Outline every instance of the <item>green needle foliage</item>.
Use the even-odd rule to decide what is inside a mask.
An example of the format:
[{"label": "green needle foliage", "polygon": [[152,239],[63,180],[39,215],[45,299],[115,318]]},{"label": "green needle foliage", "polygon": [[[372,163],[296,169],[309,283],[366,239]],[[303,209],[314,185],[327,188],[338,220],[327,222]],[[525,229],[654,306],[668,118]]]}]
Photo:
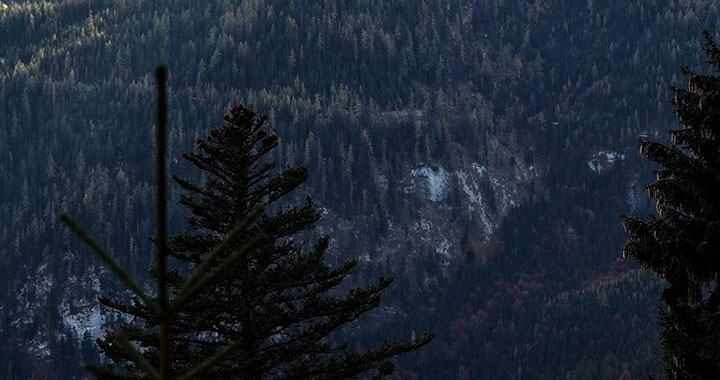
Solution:
[{"label": "green needle foliage", "polygon": [[636,218],[623,216],[623,224],[630,237],[624,249],[624,256],[634,258],[642,265],[654,271],[669,283],[662,296],[668,307],[660,311],[661,341],[664,350],[665,376],[670,379],[720,379],[720,294],[716,288],[720,270],[720,144],[720,70],[720,50],[706,30],[704,49],[714,70],[714,74],[699,74],[684,68],[683,73],[689,77],[688,90],[673,88],[675,95],[673,103],[682,127],[671,131],[671,146],[645,140],[641,142],[641,154],[660,166],[656,171],[657,180],[647,187],[650,195],[657,200],[657,216],[651,216],[647,222]]},{"label": "green needle foliage", "polygon": [[[352,259],[335,268],[325,264],[323,260],[329,241],[324,235],[310,245],[311,231],[321,214],[308,196],[304,203],[289,206],[278,203],[308,179],[307,167],[289,167],[281,170],[267,157],[278,144],[278,136],[263,129],[266,118],[241,105],[235,105],[225,117],[226,124],[209,132],[209,137],[197,139],[198,151],[184,154],[185,158],[208,175],[202,185],[174,176],[174,180],[190,194],[181,196],[181,203],[191,211],[187,221],[191,232],[171,236],[168,242],[169,254],[180,262],[180,268],[193,268],[195,273],[155,270],[154,276],[166,275],[170,293],[176,297],[168,306],[173,313],[168,332],[170,352],[168,373],[171,378],[239,379],[343,379],[363,374],[383,378],[394,371],[393,357],[421,347],[433,340],[433,333],[402,342],[384,342],[377,348],[360,351],[349,350],[347,342],[337,342],[337,331],[380,304],[381,294],[393,281],[384,276],[375,284],[343,292],[338,288],[357,263]],[[137,378],[145,378],[148,374],[122,342],[124,336],[139,345],[150,363],[161,363],[163,349],[158,343],[159,316],[138,296],[132,304],[101,297],[102,304],[133,318],[116,332],[108,332],[98,342],[102,352]]]},{"label": "green needle foliage", "polygon": [[[159,65],[156,72],[158,90],[157,115],[158,125],[156,130],[157,152],[157,214],[155,242],[157,249],[157,261],[159,269],[156,273],[158,297],[152,297],[101,247],[99,243],[65,212],[60,215],[61,220],[89,246],[115,275],[133,291],[137,300],[148,312],[147,316],[156,332],[154,345],[160,348],[151,355],[138,349],[123,331],[113,335],[113,351],[120,353],[126,357],[127,367],[132,375],[119,373],[109,366],[101,367],[89,363],[84,367],[98,378],[109,379],[134,379],[139,373],[142,378],[167,380],[171,378],[169,361],[171,357],[170,338],[170,324],[176,314],[182,312],[184,306],[206,286],[214,282],[242,256],[265,238],[264,233],[258,233],[231,254],[226,253],[246,230],[253,218],[258,216],[262,211],[262,207],[257,207],[244,219],[239,222],[217,245],[207,259],[207,263],[200,264],[188,278],[186,283],[172,301],[168,301],[167,270],[168,247],[166,232],[166,217],[167,213],[165,168],[167,99],[166,94],[167,68]],[[205,370],[228,355],[234,345],[231,341],[227,345],[205,359],[198,366],[189,369],[187,378],[201,377]],[[216,264],[217,258],[223,253],[227,254],[225,259]]]}]

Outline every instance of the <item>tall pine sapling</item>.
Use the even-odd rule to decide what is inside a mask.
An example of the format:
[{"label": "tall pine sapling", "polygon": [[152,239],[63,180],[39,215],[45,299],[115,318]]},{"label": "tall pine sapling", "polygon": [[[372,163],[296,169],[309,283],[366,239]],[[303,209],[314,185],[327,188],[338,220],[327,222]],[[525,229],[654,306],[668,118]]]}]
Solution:
[{"label": "tall pine sapling", "polygon": [[[157,296],[153,297],[145,290],[102,248],[96,240],[65,212],[60,213],[60,219],[87,244],[106,265],[135,295],[136,304],[143,306],[147,312],[146,319],[152,321],[152,329],[156,332],[152,337],[153,343],[158,349],[152,352],[139,349],[121,332],[115,335],[113,350],[127,356],[126,369],[135,375],[147,379],[156,379],[167,380],[171,378],[170,369],[171,347],[169,346],[171,325],[176,315],[186,308],[189,302],[197,297],[202,288],[213,282],[242,255],[261,241],[266,236],[260,232],[232,253],[227,252],[230,247],[247,228],[251,221],[262,212],[262,207],[256,207],[248,216],[235,226],[186,279],[172,300],[168,300],[166,271],[167,259],[166,214],[167,215],[165,170],[167,97],[166,92],[167,68],[159,65],[156,71],[158,94],[157,115],[158,125],[156,130],[157,152],[157,203],[156,233],[154,239],[157,249],[157,268],[163,269],[157,271]],[[200,360],[197,364],[185,372],[178,374],[180,379],[188,379],[203,376],[210,367],[221,360],[237,347],[237,342],[230,342]],[[99,378],[108,379],[126,379],[135,377],[121,373],[110,366],[101,367],[93,363],[86,363],[85,368]],[[217,262],[221,253],[226,257],[219,263]]]},{"label": "tall pine sapling", "polygon": [[671,142],[669,146],[657,142],[641,141],[641,154],[658,165],[655,182],[647,186],[649,194],[657,200],[657,216],[651,216],[646,222],[634,217],[623,216],[623,225],[630,236],[622,255],[634,259],[666,280],[668,284],[661,297],[668,306],[659,313],[665,377],[669,379],[720,379],[720,294],[717,283],[720,272],[720,160],[720,75],[720,50],[706,30],[704,49],[715,74],[699,74],[684,68],[682,73],[689,77],[688,89],[671,88],[676,95],[672,102],[681,124],[681,128],[670,131]]}]

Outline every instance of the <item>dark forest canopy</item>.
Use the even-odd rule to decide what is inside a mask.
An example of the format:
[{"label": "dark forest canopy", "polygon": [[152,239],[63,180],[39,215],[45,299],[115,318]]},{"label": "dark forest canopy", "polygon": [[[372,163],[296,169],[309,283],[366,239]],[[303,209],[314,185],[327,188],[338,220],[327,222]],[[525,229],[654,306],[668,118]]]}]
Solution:
[{"label": "dark forest canopy", "polygon": [[[271,115],[270,126],[281,136],[275,159],[283,164],[308,165],[311,171],[305,188],[334,221],[325,229],[346,226],[333,253],[370,257],[356,275],[360,280],[389,272],[398,278],[388,313],[371,317],[377,329],[357,334],[368,343],[417,319],[424,329],[438,330],[440,346],[413,362],[399,362],[399,376],[429,378],[618,377],[627,371],[639,376],[660,370],[653,315],[660,286],[654,278],[617,259],[624,238],[616,214],[632,205],[638,213],[649,212],[641,187],[647,169],[637,155],[637,138],[674,127],[668,85],[682,82],[677,67],[702,65],[700,30],[720,31],[717,4],[713,1],[545,2],[404,0],[396,1],[365,0],[344,4],[335,1],[263,0],[232,2],[71,0],[0,2],[0,179],[0,339],[0,366],[12,377],[77,375],[81,347],[68,317],[90,309],[97,289],[120,289],[56,222],[56,209],[68,208],[136,274],[144,273],[153,256],[146,238],[152,232],[152,118],[148,108],[153,96],[152,69],[159,61],[170,66],[169,171],[183,175],[190,171],[180,158],[232,103],[242,102]],[[533,166],[538,173],[532,182],[521,182],[516,208],[507,211],[489,242],[477,215],[447,211],[469,204],[458,181],[450,182],[449,196],[437,204],[404,192],[403,178],[415,167],[437,165],[450,171],[470,161],[502,169]],[[441,263],[433,247],[408,231],[427,208],[443,214],[463,253]],[[604,150],[625,154],[616,169],[597,173],[587,168],[589,157]],[[384,242],[415,256],[375,256]],[[483,194],[500,194],[507,182],[484,182]],[[171,208],[171,229],[181,230],[183,210]]]}]

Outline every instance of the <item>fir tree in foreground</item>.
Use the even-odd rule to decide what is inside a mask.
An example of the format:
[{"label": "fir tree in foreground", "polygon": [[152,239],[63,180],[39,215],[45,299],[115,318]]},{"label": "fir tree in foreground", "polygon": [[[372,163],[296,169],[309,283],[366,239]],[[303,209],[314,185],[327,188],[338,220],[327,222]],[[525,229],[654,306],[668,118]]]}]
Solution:
[{"label": "fir tree in foreground", "polygon": [[[322,261],[328,246],[328,237],[324,235],[309,245],[310,231],[321,216],[310,198],[302,204],[287,206],[278,203],[307,180],[308,168],[291,166],[281,171],[267,156],[278,144],[278,136],[263,129],[266,116],[259,116],[245,106],[235,105],[225,117],[226,124],[209,132],[209,137],[197,139],[198,151],[184,154],[185,158],[208,175],[201,185],[175,176],[174,180],[190,194],[181,197],[181,202],[191,212],[187,220],[191,232],[170,236],[168,253],[189,269],[203,264],[212,248],[218,245],[239,221],[248,220],[258,205],[275,211],[266,213],[244,230],[245,234],[233,242],[228,253],[220,254],[223,259],[231,252],[242,252],[227,270],[189,302],[187,307],[174,316],[169,326],[171,352],[170,367],[171,376],[183,373],[214,353],[228,346],[228,354],[205,372],[202,379],[343,379],[367,373],[381,379],[394,371],[392,357],[421,347],[433,339],[432,333],[404,342],[383,343],[377,348],[360,351],[349,350],[346,342],[337,343],[333,333],[357,319],[360,315],[379,306],[381,294],[393,280],[383,276],[376,284],[342,293],[337,288],[357,263],[352,259],[337,267],[330,267]],[[157,320],[141,300],[128,304],[103,296],[101,303],[131,317],[132,322],[121,325],[119,332],[141,346],[149,362],[158,362]],[[107,332],[97,343],[108,358],[139,378],[143,377],[124,350],[118,349],[116,332]],[[185,271],[168,271],[168,284],[172,296],[186,281]],[[241,250],[252,241],[260,241],[258,235],[266,238],[252,249]]]},{"label": "fir tree in foreground", "polygon": [[[139,374],[141,378],[167,380],[171,377],[170,324],[174,316],[182,312],[190,300],[195,300],[200,291],[217,280],[234,262],[266,237],[261,233],[256,234],[248,243],[228,254],[218,263],[220,253],[227,253],[228,249],[262,211],[262,207],[256,207],[246,218],[239,222],[211,252],[201,264],[195,267],[190,275],[189,274],[171,301],[168,296],[167,266],[168,248],[166,232],[167,216],[165,155],[166,151],[167,101],[167,68],[159,65],[156,70],[157,85],[158,89],[156,141],[157,152],[156,221],[156,233],[154,237],[157,255],[157,296],[153,297],[132,278],[111,255],[66,212],[60,213],[60,219],[85,242],[113,273],[120,280],[134,293],[137,305],[142,305],[157,332],[153,338],[158,349],[153,352],[139,349],[131,343],[127,335],[120,331],[113,337],[112,350],[127,358],[126,368]],[[226,358],[231,351],[237,346],[237,342],[231,342],[202,358],[198,363],[181,374],[180,379],[192,379],[201,377],[215,364]],[[100,367],[92,363],[86,363],[85,368],[99,378],[116,379],[135,378],[128,375],[116,372],[111,366]],[[150,359],[145,355],[151,353]]]},{"label": "fir tree in foreground", "polygon": [[675,111],[682,125],[679,129],[670,131],[672,144],[668,146],[655,142],[641,141],[641,154],[660,166],[655,172],[658,179],[647,187],[650,195],[657,200],[657,216],[651,216],[648,221],[623,216],[623,224],[630,237],[622,255],[634,258],[642,265],[654,271],[669,283],[661,296],[668,308],[660,311],[659,322],[662,329],[661,336],[665,376],[670,379],[720,379],[720,294],[716,285],[720,274],[720,161],[720,75],[720,50],[709,34],[705,32],[705,50],[715,74],[699,74],[683,68],[683,73],[689,77],[688,90],[673,88]]}]

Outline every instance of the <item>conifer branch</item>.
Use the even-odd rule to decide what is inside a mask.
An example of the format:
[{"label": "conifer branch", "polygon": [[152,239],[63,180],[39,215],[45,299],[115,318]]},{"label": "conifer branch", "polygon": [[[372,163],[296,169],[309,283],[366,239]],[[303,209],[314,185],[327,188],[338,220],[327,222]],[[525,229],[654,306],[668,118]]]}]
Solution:
[{"label": "conifer branch", "polygon": [[240,345],[238,341],[231,343],[224,347],[219,349],[211,356],[207,358],[197,365],[184,375],[177,380],[189,380],[197,378],[204,373],[214,365],[224,358]]},{"label": "conifer branch", "polygon": [[80,239],[86,243],[114,274],[132,290],[134,294],[140,298],[144,304],[148,307],[156,314],[159,310],[158,305],[149,297],[135,280],[122,268],[120,264],[107,253],[94,238],[87,233],[67,212],[61,212],[59,217]]},{"label": "conifer branch", "polygon": [[192,274],[185,282],[179,292],[181,294],[187,289],[194,287],[197,282],[215,263],[220,254],[225,252],[241,237],[241,233],[245,232],[246,228],[260,216],[265,208],[261,206],[257,206],[248,216],[236,225],[210,253],[202,263],[196,267]]},{"label": "conifer branch", "polygon": [[[235,264],[252,249],[268,238],[265,234],[259,234],[246,243],[228,257],[223,260],[209,272],[210,266],[206,264],[207,260],[196,270],[186,282],[182,289],[178,292],[178,296],[173,300],[169,307],[170,312],[176,312],[195,296],[208,284],[212,282],[229,269]],[[237,239],[243,229],[236,228],[215,248],[213,253],[217,254],[226,250],[230,242],[224,244],[225,242]]]},{"label": "conifer branch", "polygon": [[[130,357],[137,366],[141,369],[150,377],[154,379],[161,379],[160,373],[154,368],[142,353],[138,351],[136,347],[132,345],[126,336],[121,332],[116,333],[117,342],[121,347]],[[162,379],[167,379],[167,377],[163,376]]]},{"label": "conifer branch", "polygon": [[112,369],[107,367],[101,367],[97,365],[93,364],[86,363],[82,366],[86,370],[96,376],[94,377],[112,380],[136,380],[135,377],[128,375],[124,374],[120,374],[116,372]]}]

